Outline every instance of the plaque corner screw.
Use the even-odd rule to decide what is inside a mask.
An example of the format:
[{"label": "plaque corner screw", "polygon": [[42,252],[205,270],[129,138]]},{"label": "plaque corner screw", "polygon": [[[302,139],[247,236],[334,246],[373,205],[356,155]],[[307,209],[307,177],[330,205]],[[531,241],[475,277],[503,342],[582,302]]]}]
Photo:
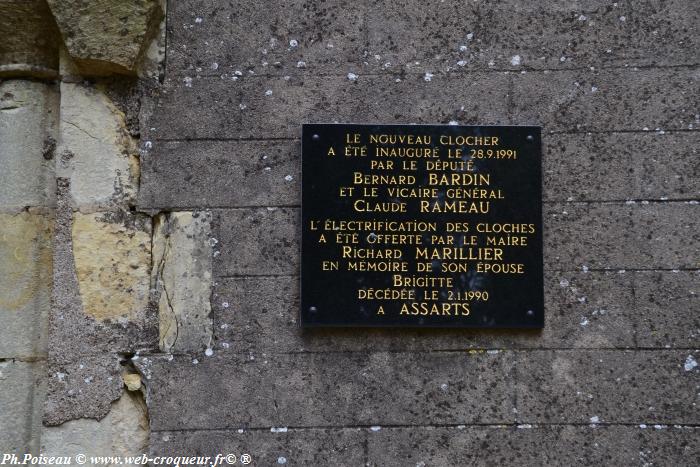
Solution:
[{"label": "plaque corner screw", "polygon": [[533,141],[534,139],[533,135],[527,135],[526,138],[527,141]]},{"label": "plaque corner screw", "polygon": [[317,134],[313,134],[312,136],[312,140],[316,141],[320,140],[320,136]]}]

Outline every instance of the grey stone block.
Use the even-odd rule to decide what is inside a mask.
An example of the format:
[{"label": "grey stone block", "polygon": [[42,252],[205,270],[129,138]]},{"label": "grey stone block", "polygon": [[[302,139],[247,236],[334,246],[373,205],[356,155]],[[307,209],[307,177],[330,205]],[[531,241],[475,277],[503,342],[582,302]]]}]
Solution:
[{"label": "grey stone block", "polygon": [[309,3],[296,0],[282,4],[269,2],[262,8],[257,5],[237,5],[235,12],[197,0],[189,0],[172,5],[169,11],[169,49],[168,64],[171,73],[229,74],[236,70],[273,74],[298,72],[298,63],[317,73],[372,73],[487,69],[491,67],[516,69],[569,68],[585,65],[606,66],[676,65],[694,62],[693,48],[699,44],[692,27],[698,22],[698,13],[690,0],[659,1],[619,2],[614,5],[601,1],[569,3],[507,1],[495,3],[479,3],[450,0],[429,5],[397,1],[371,2],[365,0],[353,2],[332,1]]},{"label": "grey stone block", "polygon": [[152,437],[150,451],[152,456],[200,455],[215,458],[217,454],[234,454],[238,460],[235,465],[241,465],[240,454],[250,454],[252,461],[250,466],[272,466],[276,465],[299,466],[347,465],[359,466],[364,464],[365,452],[365,429],[326,429],[320,428],[299,430],[293,429],[272,431],[268,429],[255,430],[155,432]]},{"label": "grey stone block", "polygon": [[380,350],[395,351],[562,347],[604,348],[615,347],[632,347],[634,343],[633,329],[635,325],[632,321],[641,317],[632,310],[631,276],[609,272],[601,273],[569,273],[561,274],[552,272],[545,275],[545,328],[540,332],[498,330],[400,329],[335,329],[301,330],[298,325],[299,301],[299,276],[265,277],[240,277],[219,279],[212,298],[216,347],[237,352],[262,351],[271,353],[313,351],[345,351]]},{"label": "grey stone block", "polygon": [[0,453],[13,453],[19,456],[30,452],[38,454],[41,419],[46,388],[46,363],[41,361],[31,363],[12,360],[1,360],[0,365]]},{"label": "grey stone block", "polygon": [[531,72],[513,75],[513,90],[512,119],[514,124],[535,124],[543,126],[544,132],[555,131],[604,131],[656,129],[669,130],[685,130],[697,126],[696,109],[700,96],[697,90],[700,77],[697,70],[692,68],[652,69],[605,69],[594,71],[559,71]]},{"label": "grey stone block", "polygon": [[232,207],[299,204],[300,195],[300,141],[225,141],[169,142],[155,142],[153,149],[145,158],[142,168],[141,187],[139,205],[145,209],[170,208],[184,209],[192,207]]},{"label": "grey stone block", "polygon": [[516,358],[517,372],[517,406],[519,423],[576,423],[683,424],[697,424],[700,416],[696,401],[700,371],[696,368],[687,371],[684,364],[687,358],[687,352],[663,350],[643,351],[561,351],[535,351],[518,353]]},{"label": "grey stone block", "polygon": [[387,62],[392,64],[390,70],[398,67],[454,70],[496,68],[526,69],[569,68],[580,66],[685,64],[695,62],[689,50],[679,50],[678,43],[697,44],[697,38],[691,32],[698,13],[687,0],[661,4],[655,1],[636,2],[632,5],[621,2],[614,5],[600,1],[565,3],[510,0],[503,2],[466,2],[451,0],[429,5],[415,3],[409,8],[399,0],[385,2],[372,2],[367,14],[368,52],[365,63],[379,70]]},{"label": "grey stone block", "polygon": [[294,0],[283,3],[273,2],[237,4],[233,10],[199,0],[188,0],[171,5],[168,12],[169,20],[168,65],[170,73],[232,74],[236,69],[245,72],[250,69],[258,73],[280,73],[299,69],[297,64],[301,61],[305,67],[315,70],[334,70],[361,61],[366,43],[364,18],[367,7],[367,1],[348,2],[340,0],[331,0],[324,2],[306,2],[302,0]]},{"label": "grey stone block", "polygon": [[239,209],[215,211],[213,233],[218,241],[213,266],[214,274],[223,276],[251,274],[258,275],[293,274],[298,273],[299,263],[299,244],[298,227],[299,221],[299,208],[258,208],[256,209]]},{"label": "grey stone block", "polygon": [[642,347],[684,347],[691,348],[696,347],[700,338],[700,317],[697,312],[700,307],[700,290],[698,286],[700,282],[700,271],[643,271],[634,274],[635,299],[635,312],[640,316],[636,323],[637,344]]},{"label": "grey stone block", "polygon": [[700,136],[695,132],[664,133],[650,132],[649,133],[571,134],[543,135],[543,179],[544,199],[551,201],[592,201],[662,199],[684,199],[700,197],[700,158],[696,155]]},{"label": "grey stone block", "polygon": [[443,428],[439,427],[389,428],[368,434],[368,465],[373,466],[499,466],[560,466],[567,465],[588,466],[637,465],[639,457],[639,443],[635,436],[636,429],[629,427],[607,427],[595,428],[575,426],[525,426],[516,427],[478,427],[472,426]]},{"label": "grey stone block", "polygon": [[432,466],[475,466],[494,465],[503,466],[566,465],[589,466],[636,465],[693,466],[698,454],[697,444],[692,441],[698,434],[698,428],[641,429],[635,426],[523,426],[517,427],[476,427],[472,426],[444,428],[423,427],[409,428],[388,428],[368,434],[368,466],[402,466],[409,465]]},{"label": "grey stone block", "polygon": [[290,428],[284,432],[265,430],[197,431],[155,432],[151,442],[151,455],[172,456],[192,454],[214,457],[218,454],[251,454],[253,465],[356,465],[379,466],[482,466],[487,465],[512,466],[535,465],[635,465],[647,463],[664,466],[693,466],[699,452],[693,438],[698,436],[698,429],[693,427],[640,428],[636,426],[472,426],[433,427],[427,426],[357,428],[349,427],[302,429]]},{"label": "grey stone block", "polygon": [[345,353],[341,352],[273,354],[258,351],[247,354],[236,354],[219,351],[212,356],[158,358],[151,358],[147,370],[152,376],[148,390],[152,430],[288,427],[316,427],[321,426],[486,423],[510,423],[514,422],[513,367],[514,360],[511,354],[452,352],[421,353],[409,352]]},{"label": "grey stone block", "polygon": [[600,204],[558,203],[546,205],[544,214],[545,234],[545,269],[577,270],[585,266],[592,268],[633,269],[695,268],[700,262],[700,248],[698,244],[700,228],[698,224],[700,206],[686,202],[669,202],[653,203],[644,202],[640,203],[610,203]]},{"label": "grey stone block", "polygon": [[437,75],[433,77],[418,75],[395,76],[385,75],[370,75],[351,80],[344,76],[314,76],[304,75],[285,77],[244,76],[237,80],[201,77],[170,78],[165,84],[153,125],[156,129],[153,133],[155,139],[222,138],[298,138],[301,134],[301,124],[318,122],[443,123],[455,121],[465,124],[508,124],[509,77],[504,73],[472,73],[467,78],[454,75]]},{"label": "grey stone block", "polygon": [[674,426],[670,427],[664,426],[643,428],[637,435],[640,440],[639,458],[641,462],[654,465],[691,467],[695,465],[700,457],[700,447],[697,441],[700,431],[699,427]]}]

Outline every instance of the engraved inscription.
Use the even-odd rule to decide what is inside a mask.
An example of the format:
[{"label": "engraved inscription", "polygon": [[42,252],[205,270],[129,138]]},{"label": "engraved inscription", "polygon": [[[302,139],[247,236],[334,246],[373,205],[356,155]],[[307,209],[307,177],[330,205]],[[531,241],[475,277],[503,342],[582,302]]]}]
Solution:
[{"label": "engraved inscription", "polygon": [[531,327],[543,326],[541,167],[540,128],[534,127],[414,125],[361,125],[317,124],[304,125],[302,143],[302,297],[301,324],[305,326]]}]

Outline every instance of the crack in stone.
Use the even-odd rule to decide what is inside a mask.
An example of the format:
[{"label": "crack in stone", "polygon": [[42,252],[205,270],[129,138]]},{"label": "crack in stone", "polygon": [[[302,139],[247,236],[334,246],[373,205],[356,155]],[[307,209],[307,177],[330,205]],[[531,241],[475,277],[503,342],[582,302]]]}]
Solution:
[{"label": "crack in stone", "polygon": [[98,141],[102,142],[103,141],[99,138],[93,135],[78,125],[65,119],[61,119],[61,122],[68,124],[74,127],[80,131],[84,133],[91,138],[97,141]]},{"label": "crack in stone", "polygon": [[[169,336],[172,325],[169,324],[163,333],[162,341],[162,345],[171,349],[175,347],[179,337],[179,329],[180,325],[178,317],[175,312],[170,294],[163,278],[163,274],[167,258],[172,248],[170,234],[170,213],[164,213],[164,242],[163,251],[159,262],[156,280],[160,285],[164,294],[167,306],[173,319],[175,325],[174,334],[174,338],[170,344],[167,344],[165,340]],[[152,234],[155,238],[156,233],[155,229]],[[163,324],[164,320],[160,320],[160,323]]]}]

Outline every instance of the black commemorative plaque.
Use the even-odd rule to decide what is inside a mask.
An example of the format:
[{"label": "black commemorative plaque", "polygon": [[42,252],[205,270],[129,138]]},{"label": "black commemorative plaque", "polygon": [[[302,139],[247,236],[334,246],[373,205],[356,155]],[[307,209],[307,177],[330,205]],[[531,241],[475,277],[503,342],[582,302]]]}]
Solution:
[{"label": "black commemorative plaque", "polygon": [[541,132],[539,127],[517,126],[305,124],[302,133],[302,218],[301,325],[307,327],[367,326],[376,327],[539,328],[544,324],[541,162]]}]

